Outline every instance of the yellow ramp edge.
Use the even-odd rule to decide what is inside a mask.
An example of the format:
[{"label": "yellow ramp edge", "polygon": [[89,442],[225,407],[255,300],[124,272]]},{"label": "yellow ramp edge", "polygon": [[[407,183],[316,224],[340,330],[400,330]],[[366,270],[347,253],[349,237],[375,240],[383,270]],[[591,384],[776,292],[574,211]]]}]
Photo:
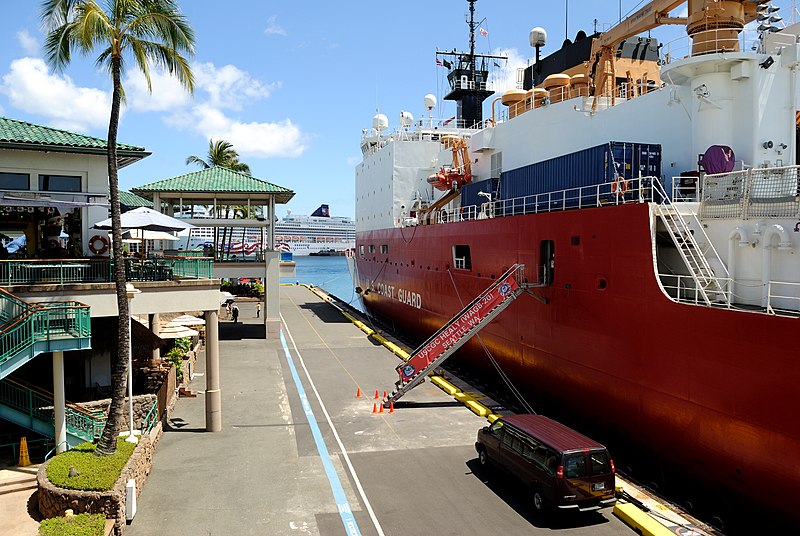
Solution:
[{"label": "yellow ramp edge", "polygon": [[643,536],[674,536],[673,532],[633,504],[629,503],[622,503],[618,502],[614,507],[613,512],[616,516]]}]

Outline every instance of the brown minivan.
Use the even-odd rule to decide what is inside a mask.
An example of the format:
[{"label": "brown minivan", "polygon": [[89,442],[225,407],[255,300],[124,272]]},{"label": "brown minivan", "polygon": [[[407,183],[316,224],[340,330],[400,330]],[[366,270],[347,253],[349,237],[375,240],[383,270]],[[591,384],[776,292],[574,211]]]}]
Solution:
[{"label": "brown minivan", "polygon": [[560,510],[589,511],[611,506],[616,502],[614,465],[607,450],[603,445],[561,424],[541,415],[529,414],[520,414],[501,418],[479,431],[475,445],[480,464],[484,466],[490,461],[523,480],[531,489],[533,505],[539,511],[551,506]]}]

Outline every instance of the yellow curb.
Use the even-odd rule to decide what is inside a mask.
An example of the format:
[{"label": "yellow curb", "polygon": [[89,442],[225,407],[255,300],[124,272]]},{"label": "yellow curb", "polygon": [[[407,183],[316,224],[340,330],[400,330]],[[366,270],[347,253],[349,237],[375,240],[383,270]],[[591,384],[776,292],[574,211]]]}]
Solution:
[{"label": "yellow curb", "polygon": [[674,536],[674,533],[666,527],[658,522],[642,510],[635,505],[630,503],[618,503],[614,507],[613,512],[616,516],[642,536]]}]

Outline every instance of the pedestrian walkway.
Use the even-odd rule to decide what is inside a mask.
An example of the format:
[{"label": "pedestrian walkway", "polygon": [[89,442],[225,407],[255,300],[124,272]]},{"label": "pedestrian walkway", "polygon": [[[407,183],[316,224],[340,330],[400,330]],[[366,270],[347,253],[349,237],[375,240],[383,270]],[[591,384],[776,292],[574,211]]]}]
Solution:
[{"label": "pedestrian walkway", "polygon": [[[568,527],[573,535],[627,535],[631,532],[608,512],[582,516],[578,522],[549,521],[535,516],[526,498],[526,492],[504,476],[479,468],[474,449],[476,431],[487,423],[427,381],[407,395],[394,413],[373,414],[375,392],[392,387],[398,358],[369,339],[333,308],[303,287],[281,287],[281,311],[284,321],[284,340],[266,340],[253,303],[241,303],[240,322],[220,321],[220,372],[222,403],[222,432],[206,433],[203,397],[180,399],[156,451],[153,469],[138,500],[138,513],[125,536],[178,535],[334,535],[530,533]],[[190,388],[200,394],[204,388],[202,356]]]},{"label": "pedestrian walkway", "polygon": [[0,534],[19,536],[34,536],[38,534],[39,523],[38,504],[36,500],[36,489],[29,489],[34,486],[39,464],[24,467],[13,467],[0,469]]}]

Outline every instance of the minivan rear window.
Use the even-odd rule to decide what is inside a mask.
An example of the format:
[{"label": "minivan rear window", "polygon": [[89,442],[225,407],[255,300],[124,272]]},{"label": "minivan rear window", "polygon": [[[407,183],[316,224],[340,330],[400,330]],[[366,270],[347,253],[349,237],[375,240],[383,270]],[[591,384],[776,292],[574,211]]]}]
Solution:
[{"label": "minivan rear window", "polygon": [[591,469],[591,474],[596,475],[607,474],[612,472],[610,460],[606,451],[593,451],[589,453]]},{"label": "minivan rear window", "polygon": [[576,453],[578,454],[566,455],[564,462],[564,474],[565,478],[583,478],[588,476],[588,471],[585,454],[581,453]]}]

